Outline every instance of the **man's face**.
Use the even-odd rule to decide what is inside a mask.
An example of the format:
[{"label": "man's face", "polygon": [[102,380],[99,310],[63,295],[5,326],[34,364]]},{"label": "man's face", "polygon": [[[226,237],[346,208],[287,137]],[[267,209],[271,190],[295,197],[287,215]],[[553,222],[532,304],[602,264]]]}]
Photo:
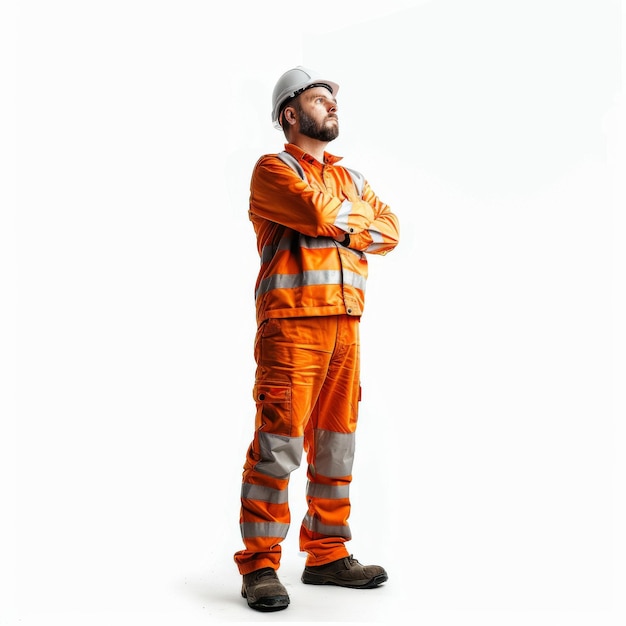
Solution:
[{"label": "man's face", "polygon": [[314,87],[302,93],[295,103],[298,116],[300,133],[308,137],[325,142],[329,142],[335,139],[339,133],[339,126],[337,112],[337,104],[335,99],[325,87]]}]

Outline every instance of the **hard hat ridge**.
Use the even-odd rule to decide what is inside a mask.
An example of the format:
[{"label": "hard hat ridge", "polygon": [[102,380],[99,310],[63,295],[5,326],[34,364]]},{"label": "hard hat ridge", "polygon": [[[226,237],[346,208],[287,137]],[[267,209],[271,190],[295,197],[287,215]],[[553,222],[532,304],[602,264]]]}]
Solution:
[{"label": "hard hat ridge", "polygon": [[272,98],[272,121],[275,128],[281,129],[280,120],[280,116],[283,107],[288,100],[298,95],[307,89],[316,86],[322,86],[328,88],[331,93],[336,96],[339,89],[339,85],[333,81],[324,78],[315,71],[302,66],[298,66],[285,72],[278,80],[274,88]]}]

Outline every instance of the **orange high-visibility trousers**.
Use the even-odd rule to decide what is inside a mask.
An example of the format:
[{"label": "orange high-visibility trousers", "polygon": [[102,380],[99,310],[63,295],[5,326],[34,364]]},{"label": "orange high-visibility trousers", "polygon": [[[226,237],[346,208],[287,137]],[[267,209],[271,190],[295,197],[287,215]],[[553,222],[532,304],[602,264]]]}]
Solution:
[{"label": "orange high-visibility trousers", "polygon": [[303,449],[307,456],[307,512],[300,527],[300,549],[307,553],[306,565],[321,565],[349,555],[344,543],[351,538],[348,520],[350,511],[349,486],[351,481],[360,388],[359,376],[360,368],[359,317],[341,315],[316,317],[269,319],[259,327],[255,341],[256,377],[253,391],[257,409],[254,438],[248,449],[244,466],[241,497],[240,527],[245,549],[235,553],[235,561],[242,575],[263,567],[279,568],[282,541],[286,536],[290,521],[288,494],[289,475],[300,465]]}]

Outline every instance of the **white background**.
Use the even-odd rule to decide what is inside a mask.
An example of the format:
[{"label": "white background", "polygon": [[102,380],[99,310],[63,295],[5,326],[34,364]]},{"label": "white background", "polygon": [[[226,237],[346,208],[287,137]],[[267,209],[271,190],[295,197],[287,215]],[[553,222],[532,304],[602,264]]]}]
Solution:
[{"label": "white background", "polygon": [[[378,621],[432,625],[624,625],[625,554],[624,411],[624,182],[623,7],[617,0],[399,0],[316,3],[113,0],[26,1],[4,4],[2,23],[3,86],[10,92],[2,128],[7,159],[2,214],[3,381],[2,452],[2,571],[0,624],[172,624]],[[260,154],[281,150],[283,138],[270,122],[271,90],[280,73],[300,63],[316,69],[339,83],[341,136],[328,148],[364,174],[401,220],[401,245],[386,258],[372,258],[363,324],[363,395],[354,482],[351,549],[359,560],[384,564],[391,578],[385,586],[369,592],[303,586],[298,580],[304,561],[297,548],[297,528],[303,513],[303,470],[294,473],[291,489],[293,521],[280,572],[293,600],[288,611],[263,615],[247,609],[232,556],[241,546],[238,521],[240,470],[253,429],[253,286],[258,264],[247,208],[249,175]]]}]

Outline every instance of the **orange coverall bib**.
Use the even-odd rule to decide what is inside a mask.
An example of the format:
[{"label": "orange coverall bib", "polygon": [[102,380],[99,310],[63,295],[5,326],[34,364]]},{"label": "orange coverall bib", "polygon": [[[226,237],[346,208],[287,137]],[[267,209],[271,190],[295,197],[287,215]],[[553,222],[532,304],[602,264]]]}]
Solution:
[{"label": "orange coverall bib", "polygon": [[288,486],[290,473],[300,465],[303,448],[307,455],[307,512],[300,527],[300,548],[307,553],[307,565],[321,565],[349,555],[344,545],[351,537],[348,519],[350,510],[349,491],[354,453],[354,441],[360,395],[359,373],[360,369],[359,317],[345,315],[300,318],[270,319],[258,328],[255,346],[257,367],[254,394],[257,409],[255,434],[246,456],[242,484],[240,524],[245,549],[234,554],[240,573],[245,574],[263,567],[278,568],[281,554],[281,542],[286,536],[290,521]]}]

